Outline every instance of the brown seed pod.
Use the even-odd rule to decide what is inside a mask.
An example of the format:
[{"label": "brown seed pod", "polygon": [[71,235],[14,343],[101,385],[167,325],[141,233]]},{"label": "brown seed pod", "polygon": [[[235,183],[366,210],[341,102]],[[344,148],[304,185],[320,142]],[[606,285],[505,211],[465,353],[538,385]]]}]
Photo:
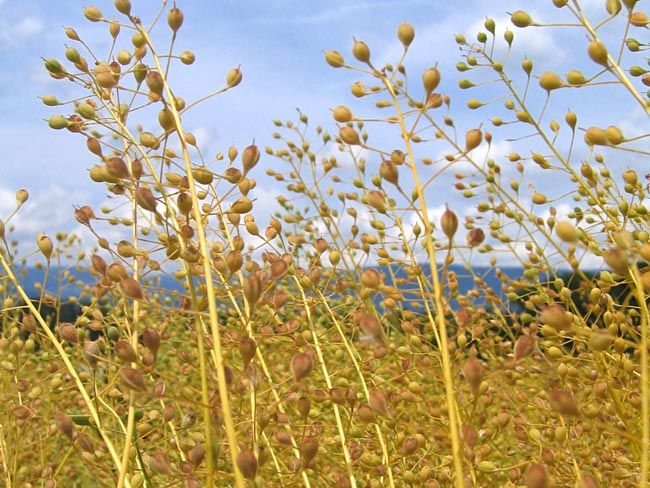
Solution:
[{"label": "brown seed pod", "polygon": [[137,204],[142,208],[151,212],[156,212],[157,202],[150,189],[146,187],[137,187],[134,193]]},{"label": "brown seed pod", "polygon": [[248,365],[255,355],[256,350],[257,346],[256,342],[253,338],[249,337],[243,337],[239,342],[238,347],[240,354],[242,357],[244,368]]},{"label": "brown seed pod", "polygon": [[144,300],[144,294],[140,285],[135,279],[128,277],[121,280],[119,286],[122,293],[129,298],[140,301]]},{"label": "brown seed pod", "polygon": [[307,466],[316,456],[318,452],[319,448],[319,443],[317,438],[313,436],[309,436],[304,438],[301,443],[299,449],[300,454],[303,466]]},{"label": "brown seed pod", "polygon": [[477,393],[482,382],[484,374],[484,368],[480,361],[474,356],[468,358],[463,367],[462,372],[466,380],[475,394]]},{"label": "brown seed pod", "polygon": [[59,333],[62,339],[70,343],[78,343],[79,339],[77,329],[73,324],[69,323],[61,323],[59,326]]},{"label": "brown seed pod", "polygon": [[484,242],[485,238],[485,234],[483,230],[479,228],[475,228],[468,231],[467,236],[467,243],[468,247],[473,248],[478,246]]},{"label": "brown seed pod", "polygon": [[95,341],[88,341],[84,346],[83,353],[84,351],[84,356],[86,360],[93,369],[97,367],[100,357],[100,351],[98,343]]},{"label": "brown seed pod", "polygon": [[282,277],[287,273],[289,265],[284,261],[279,259],[274,261],[271,265],[270,275],[272,279],[278,279]]},{"label": "brown seed pod", "polygon": [[525,472],[524,477],[524,483],[527,488],[548,488],[550,484],[549,476],[546,468],[543,464],[533,463],[528,466]]},{"label": "brown seed pod", "polygon": [[75,428],[71,417],[66,413],[61,411],[57,411],[54,416],[56,426],[59,431],[71,440],[75,437]]},{"label": "brown seed pod", "polygon": [[361,275],[361,282],[364,287],[371,289],[376,290],[380,287],[382,283],[382,279],[381,275],[377,270],[372,268],[368,268],[363,271]]},{"label": "brown seed pod", "polygon": [[92,438],[83,432],[79,432],[76,436],[75,440],[77,444],[81,449],[87,453],[94,455],[95,451],[95,447]]},{"label": "brown seed pod", "polygon": [[443,231],[447,237],[451,242],[458,228],[459,223],[456,214],[447,207],[446,208],[441,217],[441,227]]},{"label": "brown seed pod", "polygon": [[628,256],[627,252],[622,249],[615,247],[616,248],[611,248],[604,254],[603,258],[606,264],[616,273],[620,275],[627,275],[629,269],[629,265]]},{"label": "brown seed pod", "polygon": [[360,420],[365,423],[372,423],[376,422],[377,418],[374,410],[367,404],[362,404],[357,410],[357,414]]},{"label": "brown seed pod", "polygon": [[381,390],[377,388],[370,391],[368,400],[370,408],[375,412],[380,415],[387,418],[391,418],[392,416],[389,410],[388,400],[385,393]]},{"label": "brown seed pod", "polygon": [[593,351],[601,352],[607,350],[614,343],[615,338],[608,330],[604,329],[597,329],[591,331],[588,341],[589,348]]},{"label": "brown seed pod", "polygon": [[114,348],[115,355],[121,360],[129,363],[133,362],[137,362],[138,358],[134,348],[127,340],[121,339],[115,343]]},{"label": "brown seed pod", "polygon": [[392,184],[397,185],[398,183],[399,173],[396,165],[390,161],[384,160],[380,166],[380,174],[382,178]]},{"label": "brown seed pod", "polygon": [[153,472],[155,473],[168,475],[172,473],[172,468],[168,458],[164,451],[158,450],[151,454],[149,457],[148,463]]},{"label": "brown seed pod", "polygon": [[120,368],[119,373],[120,380],[123,385],[129,389],[137,391],[142,392],[146,391],[146,387],[143,376],[140,372],[133,368],[124,366]]},{"label": "brown seed pod", "polygon": [[160,346],[161,340],[159,332],[155,329],[151,327],[147,327],[142,331],[141,336],[143,344],[156,356]]},{"label": "brown seed pod", "polygon": [[41,234],[37,238],[37,246],[45,258],[49,261],[53,252],[53,243],[51,239],[47,236]]},{"label": "brown seed pod", "polygon": [[576,399],[571,391],[555,389],[549,393],[549,399],[553,408],[562,415],[568,415],[572,416],[578,414],[578,409]]},{"label": "brown seed pod", "polygon": [[572,316],[567,312],[564,306],[558,303],[554,303],[545,307],[539,315],[539,319],[542,324],[550,326],[557,330],[564,331],[571,329],[573,322]]},{"label": "brown seed pod", "polygon": [[348,126],[340,127],[339,133],[340,137],[344,143],[351,145],[360,145],[360,140],[359,135],[354,128]]},{"label": "brown seed pod", "polygon": [[242,165],[245,173],[249,172],[258,162],[260,158],[260,153],[259,148],[253,144],[246,147],[242,153]]},{"label": "brown seed pod", "polygon": [[311,407],[311,403],[308,397],[302,396],[297,399],[296,408],[305,422],[309,416],[310,411]]},{"label": "brown seed pod", "polygon": [[246,278],[243,284],[243,293],[246,299],[250,306],[253,306],[260,298],[263,292],[263,285],[261,279],[257,273],[250,273]]},{"label": "brown seed pod", "polygon": [[256,476],[258,467],[258,462],[253,451],[247,449],[240,451],[237,457],[237,466],[242,474],[245,478],[250,480],[254,480]]},{"label": "brown seed pod", "polygon": [[75,209],[75,217],[78,222],[84,225],[90,226],[90,220],[95,219],[96,217],[91,207],[89,206],[84,206],[79,208]]},{"label": "brown seed pod", "polygon": [[419,446],[419,442],[417,438],[413,436],[406,436],[402,441],[400,448],[400,453],[406,457],[414,454],[417,450]]},{"label": "brown seed pod", "polygon": [[294,380],[297,383],[301,382],[304,378],[308,376],[313,369],[314,364],[311,355],[305,352],[303,352],[293,356],[291,362],[291,369],[293,374]]},{"label": "brown seed pod", "polygon": [[514,350],[514,361],[517,362],[522,359],[532,354],[536,347],[537,341],[534,337],[528,335],[524,335],[519,337],[515,343]]}]

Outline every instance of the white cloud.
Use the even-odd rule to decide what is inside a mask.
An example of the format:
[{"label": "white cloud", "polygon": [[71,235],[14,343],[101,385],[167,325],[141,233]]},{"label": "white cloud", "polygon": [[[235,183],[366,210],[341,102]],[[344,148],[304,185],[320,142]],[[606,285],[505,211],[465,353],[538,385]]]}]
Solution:
[{"label": "white cloud", "polygon": [[6,19],[0,20],[0,48],[13,46],[30,39],[41,33],[44,27],[42,20],[34,17],[26,17],[17,22],[10,22]]}]

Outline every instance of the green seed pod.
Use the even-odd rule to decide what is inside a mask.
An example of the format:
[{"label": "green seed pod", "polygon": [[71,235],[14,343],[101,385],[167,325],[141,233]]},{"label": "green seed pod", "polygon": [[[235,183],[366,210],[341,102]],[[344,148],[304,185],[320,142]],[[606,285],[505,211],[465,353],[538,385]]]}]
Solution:
[{"label": "green seed pod", "polygon": [[65,55],[66,59],[73,63],[79,63],[81,59],[81,56],[77,49],[73,47],[68,47],[66,50]]},{"label": "green seed pod", "polygon": [[93,6],[86,6],[88,7],[84,7],[83,11],[84,15],[89,21],[94,22],[98,22],[102,20],[104,18],[102,13],[101,12],[97,7]]},{"label": "green seed pod", "polygon": [[423,75],[423,83],[425,94],[427,99],[431,94],[437,87],[441,81],[441,77],[440,73],[438,69],[433,67],[426,70]]},{"label": "green seed pod", "polygon": [[508,30],[507,29],[504,33],[504,39],[510,47],[512,45],[514,38],[514,34],[512,31]]},{"label": "green seed pod", "polygon": [[160,143],[158,139],[150,132],[141,132],[139,139],[141,144],[145,147],[155,149],[159,147]]},{"label": "green seed pod", "polygon": [[184,17],[182,11],[176,7],[174,7],[169,10],[167,17],[167,21],[170,28],[175,34],[179,30],[183,23]]},{"label": "green seed pod", "polygon": [[529,58],[525,58],[522,62],[522,68],[527,75],[530,75],[532,71],[533,67],[533,62]]},{"label": "green seed pod", "polygon": [[334,50],[324,51],[326,63],[335,68],[339,68],[344,66],[345,62],[343,56],[339,52]]},{"label": "green seed pod", "polygon": [[55,96],[51,95],[46,95],[40,98],[45,105],[50,106],[55,106],[59,105],[59,101]]},{"label": "green seed pod", "polygon": [[355,40],[353,45],[352,52],[354,56],[358,61],[366,63],[370,63],[370,51],[367,45],[362,41]]},{"label": "green seed pod", "polygon": [[517,10],[511,14],[511,21],[516,27],[523,28],[533,25],[534,22],[531,16],[526,12],[522,10]]},{"label": "green seed pod", "polygon": [[138,84],[142,83],[145,79],[147,75],[148,70],[147,66],[142,63],[138,63],[133,69],[134,78]]},{"label": "green seed pod", "polygon": [[232,69],[228,71],[226,78],[226,85],[230,88],[237,86],[242,80],[243,75],[239,67]]},{"label": "green seed pod", "polygon": [[345,123],[349,122],[353,120],[353,115],[351,111],[347,107],[343,106],[336,106],[333,111],[333,116],[336,121],[341,123]]},{"label": "green seed pod", "polygon": [[606,0],[605,5],[606,10],[609,15],[613,17],[614,16],[618,15],[622,8],[622,5],[620,0]]},{"label": "green seed pod", "polygon": [[95,107],[87,102],[85,102],[78,105],[76,111],[80,115],[85,119],[91,120],[96,118]]},{"label": "green seed pod", "polygon": [[397,28],[397,34],[398,38],[405,48],[408,48],[413,41],[415,36],[415,32],[413,26],[407,23],[408,22],[404,22]]},{"label": "green seed pod", "polygon": [[64,117],[59,115],[55,115],[48,118],[48,123],[49,127],[53,129],[58,130],[66,128],[70,126],[70,122]]},{"label": "green seed pod", "polygon": [[564,86],[564,82],[560,76],[553,72],[547,71],[540,76],[539,83],[540,87],[541,87],[548,92],[560,88]]},{"label": "green seed pod", "polygon": [[124,50],[120,50],[117,54],[117,60],[120,64],[124,66],[128,65],[131,61],[132,57],[131,53],[127,50],[122,49]]},{"label": "green seed pod", "polygon": [[609,66],[608,65],[608,53],[606,48],[604,44],[598,41],[593,41],[588,44],[588,54],[591,59],[596,63],[605,67]]},{"label": "green seed pod", "polygon": [[47,71],[51,73],[52,74],[61,74],[65,71],[64,70],[62,66],[57,59],[49,58],[44,61],[44,65]]},{"label": "green seed pod", "polygon": [[496,26],[495,20],[491,18],[487,18],[484,22],[484,27],[485,27],[487,31],[494,35]]}]

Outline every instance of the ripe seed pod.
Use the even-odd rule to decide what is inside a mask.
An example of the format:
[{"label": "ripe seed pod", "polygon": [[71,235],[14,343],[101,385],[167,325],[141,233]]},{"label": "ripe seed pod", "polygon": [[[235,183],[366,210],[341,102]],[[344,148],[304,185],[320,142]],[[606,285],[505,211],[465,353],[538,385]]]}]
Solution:
[{"label": "ripe seed pod", "polygon": [[84,346],[83,351],[85,359],[88,363],[93,369],[97,367],[100,357],[100,351],[98,343],[94,341],[88,341]]},{"label": "ripe seed pod", "polygon": [[606,329],[595,329],[597,330],[592,330],[589,337],[588,344],[591,350],[599,352],[607,350],[611,346],[615,339]]},{"label": "ripe seed pod", "polygon": [[511,21],[516,27],[523,28],[533,25],[534,22],[531,16],[526,12],[522,10],[517,10],[511,14]]},{"label": "ripe seed pod", "polygon": [[291,367],[295,383],[298,383],[308,376],[312,370],[314,365],[311,355],[305,352],[303,352],[293,356],[291,362]]},{"label": "ripe seed pod", "polygon": [[550,484],[548,473],[546,468],[543,464],[535,463],[528,466],[524,475],[524,483],[527,488],[548,488]]},{"label": "ripe seed pod", "polygon": [[160,344],[160,336],[159,332],[151,327],[146,327],[142,332],[141,336],[144,346],[148,348],[155,356],[159,350]]},{"label": "ripe seed pod", "polygon": [[479,388],[484,376],[484,368],[480,361],[476,357],[472,357],[468,358],[462,369],[462,372],[466,380],[475,394],[478,393]]},{"label": "ripe seed pod", "polygon": [[46,259],[49,261],[53,251],[53,243],[51,239],[47,236],[41,234],[37,238],[37,245],[40,251]]},{"label": "ripe seed pod", "polygon": [[624,142],[625,138],[622,132],[618,127],[612,126],[608,126],[605,132],[606,138],[609,144],[616,146]]},{"label": "ripe seed pod", "polygon": [[535,350],[537,342],[535,338],[528,335],[524,335],[519,337],[515,343],[514,350],[514,361],[517,362],[521,359],[530,355]]},{"label": "ripe seed pod", "polygon": [[157,95],[161,96],[164,88],[164,81],[162,76],[159,72],[154,70],[150,70],[147,74],[145,79],[147,87],[149,88],[149,90]]},{"label": "ripe seed pod", "polygon": [[413,26],[406,22],[402,22],[404,23],[400,24],[397,30],[397,34],[398,38],[405,48],[408,48],[413,41],[415,36],[415,32]]},{"label": "ripe seed pod", "polygon": [[576,415],[578,412],[577,404],[574,396],[571,391],[554,389],[549,394],[549,399],[554,409],[563,415]]},{"label": "ripe seed pod", "polygon": [[69,323],[62,323],[59,327],[59,333],[62,339],[70,343],[75,344],[79,342],[78,332],[76,328],[73,324]]},{"label": "ripe seed pod", "polygon": [[142,392],[146,391],[146,384],[145,386],[144,378],[140,372],[130,367],[120,367],[119,374],[120,382],[126,387],[130,389],[135,391]]},{"label": "ripe seed pod", "polygon": [[326,63],[335,68],[339,68],[344,66],[345,62],[343,56],[337,51],[333,50],[329,50],[324,52]]},{"label": "ripe seed pod", "polygon": [[616,273],[620,275],[626,275],[629,269],[628,256],[624,250],[617,247],[618,248],[611,248],[604,254],[603,258],[606,264]]},{"label": "ripe seed pod", "polygon": [[129,298],[140,301],[144,300],[144,295],[141,287],[139,283],[133,278],[128,277],[121,280],[119,287],[123,294]]},{"label": "ripe seed pod", "polygon": [[597,127],[589,127],[586,131],[584,136],[584,140],[588,145],[592,146],[596,145],[600,145],[604,146],[608,144],[607,134],[605,130]]},{"label": "ripe seed pod", "polygon": [[258,301],[261,296],[263,292],[263,287],[261,279],[257,273],[252,273],[247,276],[243,284],[243,293],[250,306],[252,306]]},{"label": "ripe seed pod", "polygon": [[439,71],[436,67],[432,67],[427,69],[424,73],[422,79],[425,92],[425,98],[428,99],[432,92],[436,89],[439,84],[441,80],[441,76]]},{"label": "ripe seed pod", "polygon": [[137,362],[138,358],[134,348],[127,340],[121,339],[115,343],[114,348],[115,355],[121,360],[129,363],[133,362]]},{"label": "ripe seed pod", "polygon": [[588,44],[588,54],[591,59],[596,63],[605,67],[609,66],[608,65],[608,53],[606,48],[604,44],[598,41],[593,41]]},{"label": "ripe seed pod", "polygon": [[573,322],[572,318],[562,304],[554,303],[544,308],[539,317],[541,323],[550,326],[557,330],[564,331],[569,330],[572,326]]},{"label": "ripe seed pod", "polygon": [[121,13],[125,15],[129,16],[131,12],[131,4],[130,0],[115,0],[114,4],[116,9],[117,10]]},{"label": "ripe seed pod", "polygon": [[250,480],[254,480],[256,476],[258,467],[258,462],[253,451],[247,449],[240,451],[237,457],[237,466],[242,474],[245,478]]},{"label": "ripe seed pod", "polygon": [[238,348],[243,361],[244,367],[250,363],[254,356],[256,351],[257,346],[254,339],[246,336],[239,341]]},{"label": "ripe seed pod", "polygon": [[553,72],[547,71],[540,76],[539,83],[540,87],[541,87],[548,92],[563,87],[564,83],[561,77],[557,74]]},{"label": "ripe seed pod", "polygon": [[98,22],[102,20],[103,19],[103,15],[102,13],[97,7],[93,6],[86,6],[83,10],[84,15],[89,21],[94,22]]},{"label": "ripe seed pod", "polygon": [[135,191],[135,199],[137,204],[144,209],[156,213],[156,208],[157,202],[152,193],[150,189],[145,187],[138,187]]},{"label": "ripe seed pod", "polygon": [[169,10],[167,17],[167,21],[169,26],[175,34],[179,30],[183,23],[184,17],[182,11],[176,7],[174,7]]},{"label": "ripe seed pod", "polygon": [[75,432],[74,423],[73,425],[72,418],[66,413],[61,411],[57,411],[54,416],[56,426],[59,431],[71,440],[73,440]]},{"label": "ripe seed pod", "polygon": [[19,205],[23,205],[28,199],[29,198],[29,194],[27,190],[25,189],[18,189],[16,193],[16,200]]},{"label": "ripe seed pod", "polygon": [[380,166],[380,174],[382,178],[392,184],[397,185],[399,176],[397,166],[390,161],[384,159]]},{"label": "ripe seed pod", "polygon": [[109,89],[113,88],[116,84],[116,79],[112,70],[108,63],[100,63],[94,68],[93,72],[96,83],[102,88]]},{"label": "ripe seed pod", "polygon": [[441,227],[443,231],[447,237],[451,242],[458,228],[459,223],[456,214],[447,207],[446,208],[441,217]]},{"label": "ripe seed pod", "polygon": [[232,69],[228,71],[226,78],[226,83],[227,87],[232,88],[236,86],[241,82],[243,77],[242,72],[239,67]]},{"label": "ripe seed pod", "polygon": [[258,162],[260,158],[260,153],[259,149],[256,145],[252,144],[245,148],[242,154],[242,165],[245,173],[251,170]]},{"label": "ripe seed pod", "polygon": [[483,139],[483,135],[480,129],[473,129],[466,132],[465,151],[467,153],[478,147],[481,143]]},{"label": "ripe seed pod", "polygon": [[341,123],[345,123],[349,122],[353,120],[353,115],[349,108],[342,106],[338,106],[333,109],[333,116],[336,121]]},{"label": "ripe seed pod", "polygon": [[582,72],[574,69],[567,72],[566,77],[567,81],[570,85],[577,86],[585,84],[587,81]]},{"label": "ripe seed pod", "polygon": [[370,59],[370,51],[367,45],[362,41],[355,40],[353,45],[352,52],[355,58],[360,62],[369,63]]},{"label": "ripe seed pod", "polygon": [[348,126],[340,127],[339,134],[341,138],[346,144],[353,145],[360,145],[360,140],[359,135],[354,128]]},{"label": "ripe seed pod", "polygon": [[568,243],[576,243],[579,239],[579,233],[576,227],[569,221],[561,221],[556,224],[555,231],[559,238]]},{"label": "ripe seed pod", "polygon": [[389,409],[388,400],[385,393],[381,390],[377,388],[374,389],[369,392],[369,398],[368,402],[371,409],[378,414],[389,419],[391,416]]},{"label": "ripe seed pod", "polygon": [[485,234],[483,230],[479,228],[475,228],[470,230],[467,234],[467,243],[468,247],[473,248],[478,246],[484,242],[485,238]]},{"label": "ripe seed pod", "polygon": [[368,288],[376,290],[380,287],[382,282],[380,273],[374,269],[370,268],[363,271],[361,277],[361,281],[362,285]]},{"label": "ripe seed pod", "polygon": [[299,448],[300,455],[302,460],[303,466],[307,466],[316,456],[318,452],[319,447],[319,443],[317,437],[310,436],[303,439]]}]

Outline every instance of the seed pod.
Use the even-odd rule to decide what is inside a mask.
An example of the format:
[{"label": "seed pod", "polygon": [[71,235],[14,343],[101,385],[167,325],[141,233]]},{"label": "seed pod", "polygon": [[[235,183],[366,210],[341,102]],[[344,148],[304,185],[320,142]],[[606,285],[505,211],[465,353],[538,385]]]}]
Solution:
[{"label": "seed pod", "polygon": [[75,430],[74,425],[70,416],[64,412],[58,410],[54,416],[56,426],[59,431],[71,440],[74,438]]},{"label": "seed pod", "polygon": [[439,84],[441,80],[441,76],[439,70],[434,67],[427,69],[424,73],[422,77],[425,94],[425,98],[428,99],[432,92],[436,89]]},{"label": "seed pod", "polygon": [[618,248],[611,248],[604,254],[603,258],[606,264],[615,272],[620,275],[627,275],[629,268],[628,256],[626,252],[622,249]]},{"label": "seed pod", "polygon": [[98,22],[102,20],[103,19],[103,15],[102,13],[97,7],[93,6],[86,6],[83,10],[84,15],[89,21],[94,22]]},{"label": "seed pod", "polygon": [[588,342],[589,347],[593,351],[601,352],[607,350],[611,346],[615,339],[606,329],[597,329],[591,331]]},{"label": "seed pod", "polygon": [[406,22],[402,22],[404,23],[400,24],[397,30],[397,34],[398,38],[405,48],[408,48],[414,39],[415,33],[413,26]]},{"label": "seed pod", "polygon": [[253,358],[255,354],[257,346],[255,340],[250,337],[243,337],[239,342],[238,348],[243,360],[244,368],[248,365]]},{"label": "seed pod", "polygon": [[296,406],[298,411],[305,422],[309,416],[311,405],[309,398],[305,396],[301,396],[297,401]]},{"label": "seed pod", "polygon": [[144,295],[141,287],[139,283],[133,278],[128,277],[121,280],[119,287],[122,293],[129,298],[140,301],[144,300]]},{"label": "seed pod", "polygon": [[473,248],[478,246],[484,242],[485,238],[485,234],[483,230],[479,228],[475,228],[470,230],[467,234],[467,243],[468,247]]},{"label": "seed pod", "polygon": [[361,277],[361,282],[363,286],[370,289],[377,290],[381,286],[382,282],[381,276],[379,272],[374,269],[370,268],[363,271]]},{"label": "seed pod", "polygon": [[528,466],[524,475],[524,483],[527,488],[548,488],[550,485],[549,476],[546,468],[543,464],[535,463]]},{"label": "seed pod", "polygon": [[88,341],[84,346],[83,351],[85,359],[88,363],[93,369],[97,367],[100,357],[100,351],[98,343],[95,341]]},{"label": "seed pod", "polygon": [[355,40],[353,45],[352,52],[355,58],[359,61],[365,63],[369,63],[370,59],[370,51],[367,45],[362,41]]},{"label": "seed pod", "polygon": [[258,462],[253,451],[247,449],[240,451],[237,457],[237,466],[242,474],[245,478],[250,480],[254,480],[256,476],[258,467]]},{"label": "seed pod", "polygon": [[258,301],[261,296],[263,292],[263,287],[261,279],[257,273],[252,273],[247,276],[243,284],[243,293],[246,299],[250,306],[253,306]]},{"label": "seed pod", "polygon": [[372,423],[376,422],[376,415],[373,409],[367,404],[362,404],[357,410],[357,414],[360,420],[365,423]]},{"label": "seed pod", "polygon": [[548,92],[563,87],[564,83],[561,77],[557,74],[553,72],[547,71],[540,76],[539,83],[540,87],[541,87]]},{"label": "seed pod", "polygon": [[387,418],[391,418],[391,413],[390,415],[388,400],[385,394],[382,390],[376,388],[370,391],[369,396],[368,402],[371,409],[378,414],[382,416]]},{"label": "seed pod", "polygon": [[511,14],[511,21],[516,27],[523,28],[533,25],[534,22],[531,16],[526,12],[522,10],[517,10]]},{"label": "seed pod", "polygon": [[568,330],[572,327],[573,323],[572,317],[566,310],[562,304],[554,303],[544,308],[539,317],[541,323],[550,326],[557,330],[564,331]]},{"label": "seed pod", "polygon": [[157,202],[152,193],[150,189],[145,187],[138,187],[135,191],[135,199],[138,205],[142,208],[151,212],[156,212],[156,208]]},{"label": "seed pod", "polygon": [[344,66],[345,62],[343,56],[339,52],[334,50],[324,52],[326,63],[335,68],[339,68]]},{"label": "seed pod", "polygon": [[142,392],[146,391],[146,387],[143,376],[140,372],[133,368],[124,366],[120,368],[119,373],[120,380],[123,385],[128,388],[135,391]]},{"label": "seed pod", "polygon": [[615,146],[625,142],[625,138],[622,132],[618,127],[612,126],[608,126],[605,131],[605,135],[608,143]]},{"label": "seed pod", "polygon": [[69,323],[61,323],[59,326],[59,333],[62,339],[70,343],[78,343],[79,341],[78,333],[76,328],[73,324]]},{"label": "seed pod", "polygon": [[386,199],[383,194],[374,190],[370,190],[365,196],[367,200],[367,204],[379,212],[385,215],[387,208],[387,204]]},{"label": "seed pod", "polygon": [[390,161],[384,159],[380,166],[380,174],[382,178],[392,184],[397,185],[398,183],[398,179],[399,175],[398,171],[397,166]]},{"label": "seed pod", "polygon": [[573,243],[579,241],[579,233],[577,229],[571,222],[567,221],[559,221],[556,226],[556,234],[564,241],[569,243]]},{"label": "seed pod", "polygon": [[181,10],[175,7],[174,7],[169,10],[167,17],[167,21],[170,28],[175,34],[179,30],[183,23],[184,18],[183,14]]},{"label": "seed pod", "polygon": [[271,269],[270,274],[272,279],[279,279],[287,273],[288,269],[288,265],[283,259],[278,259],[271,264]]},{"label": "seed pod", "polygon": [[344,143],[351,145],[360,145],[360,140],[359,135],[354,128],[348,126],[340,127],[339,134]]},{"label": "seed pod", "polygon": [[58,130],[70,127],[70,123],[65,117],[58,115],[53,115],[48,120],[48,126],[53,129]]},{"label": "seed pod", "polygon": [[458,219],[455,213],[447,207],[446,208],[441,217],[441,227],[443,231],[447,237],[451,242],[458,228]]},{"label": "seed pod", "polygon": [[291,362],[291,367],[295,383],[298,383],[308,376],[312,370],[314,365],[311,355],[305,352],[303,352],[293,356]]},{"label": "seed pod", "polygon": [[243,214],[247,213],[251,211],[253,207],[253,203],[250,199],[246,197],[242,197],[234,202],[231,206],[229,211],[236,214]]},{"label": "seed pod", "polygon": [[576,486],[576,488],[599,488],[599,484],[593,476],[585,472],[581,472],[580,477]]},{"label": "seed pod", "polygon": [[479,146],[483,139],[483,135],[480,129],[473,129],[466,132],[466,136],[465,153],[468,153]]},{"label": "seed pod", "polygon": [[342,123],[346,123],[352,121],[354,117],[350,109],[344,106],[338,106],[333,109],[333,116],[336,121]]},{"label": "seed pod", "polygon": [[609,66],[608,65],[608,53],[606,48],[604,44],[598,41],[593,41],[588,44],[588,54],[591,59],[596,63],[605,67]]},{"label": "seed pod", "polygon": [[519,337],[515,343],[514,350],[514,361],[517,362],[521,359],[530,355],[535,350],[537,342],[535,338],[528,335],[524,335]]},{"label": "seed pod", "polygon": [[49,262],[51,256],[53,252],[53,243],[51,239],[47,236],[41,234],[37,238],[37,245],[40,251]]},{"label": "seed pod", "polygon": [[252,144],[245,148],[242,154],[242,165],[245,173],[249,172],[258,162],[260,158],[260,151],[256,145]]},{"label": "seed pod", "polygon": [[607,134],[605,130],[597,127],[589,127],[586,131],[584,137],[584,141],[590,146],[599,145],[604,146],[608,144]]},{"label": "seed pod", "polygon": [[109,64],[105,63],[100,63],[94,68],[93,72],[96,83],[102,88],[109,89],[113,88],[116,84],[116,79],[114,74]]},{"label": "seed pod", "polygon": [[576,86],[584,85],[587,81],[582,72],[574,69],[567,72],[566,76],[567,82],[571,85]]},{"label": "seed pod", "polygon": [[479,388],[483,379],[484,373],[484,368],[479,360],[472,356],[468,358],[464,365],[462,369],[463,374],[466,380],[475,394],[478,393]]},{"label": "seed pod", "polygon": [[631,24],[636,27],[647,27],[650,22],[650,18],[645,12],[637,11],[630,14],[629,19]]},{"label": "seed pod", "polygon": [[115,355],[121,360],[129,363],[138,361],[137,355],[132,345],[128,341],[121,339],[115,343],[114,348]]},{"label": "seed pod", "polygon": [[242,72],[239,67],[229,70],[226,76],[226,83],[227,87],[232,88],[237,86],[241,82],[243,77]]},{"label": "seed pod", "polygon": [[577,415],[578,411],[576,400],[572,392],[565,390],[554,389],[549,393],[549,397],[551,404],[556,411],[563,415]]},{"label": "seed pod", "polygon": [[408,436],[403,439],[399,449],[401,454],[406,457],[411,455],[415,453],[419,446],[419,442],[417,438],[413,436]]},{"label": "seed pod", "polygon": [[377,319],[371,315],[364,311],[357,312],[356,319],[359,323],[359,325],[363,332],[363,338],[367,340],[373,340],[371,341],[381,342],[383,338],[383,333],[381,325]]},{"label": "seed pod", "polygon": [[131,4],[130,0],[115,0],[114,4],[116,9],[117,10],[121,13],[125,15],[130,16],[131,10]]},{"label": "seed pod", "polygon": [[144,346],[148,348],[155,356],[159,350],[160,344],[160,336],[159,332],[155,329],[151,327],[146,327],[142,332],[141,336]]},{"label": "seed pod", "polygon": [[299,448],[299,450],[303,466],[306,467],[316,456],[318,452],[319,447],[319,443],[317,437],[310,436],[303,439]]}]

